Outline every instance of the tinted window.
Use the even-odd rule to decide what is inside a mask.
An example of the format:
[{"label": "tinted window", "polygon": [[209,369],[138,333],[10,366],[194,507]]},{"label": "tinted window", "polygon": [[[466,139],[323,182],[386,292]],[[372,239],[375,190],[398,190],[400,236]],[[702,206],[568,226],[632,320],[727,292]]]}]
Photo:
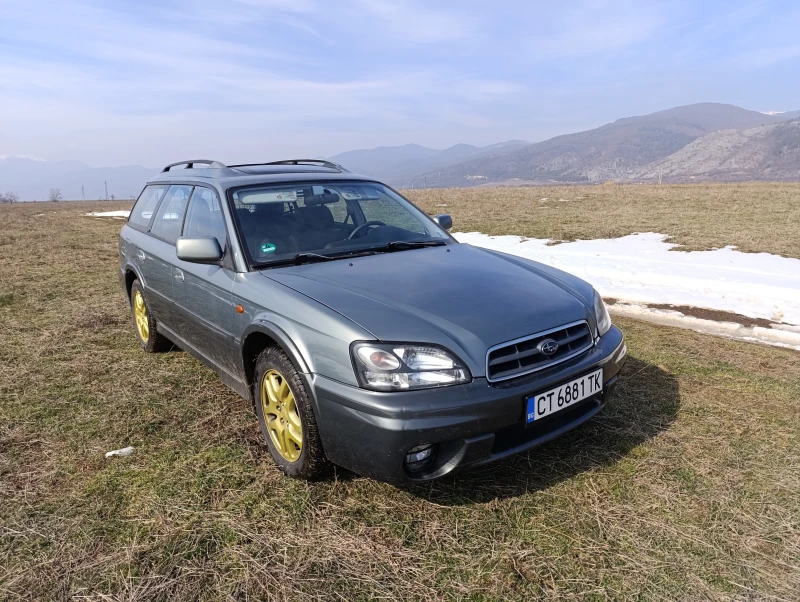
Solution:
[{"label": "tinted window", "polygon": [[184,237],[215,237],[223,250],[227,239],[224,218],[219,200],[215,192],[207,188],[196,187],[190,201],[183,232]]},{"label": "tinted window", "polygon": [[154,234],[170,242],[175,242],[180,235],[187,204],[192,190],[192,186],[178,185],[174,185],[169,187],[160,205],[150,230]]},{"label": "tinted window", "polygon": [[128,222],[146,229],[152,220],[153,214],[162,196],[168,187],[165,185],[148,186],[144,189],[131,212]]},{"label": "tinted window", "polygon": [[421,221],[408,211],[396,201],[384,194],[379,193],[379,198],[368,199],[361,201],[360,206],[367,221],[377,221],[398,226],[403,228],[412,232],[425,233],[425,228]]},{"label": "tinted window", "polygon": [[[335,202],[327,202],[325,205],[332,215],[334,223],[338,224],[353,223],[352,215],[348,211],[348,207],[346,201],[339,195],[339,200]],[[322,186],[315,185],[304,188],[298,191],[297,207],[301,209],[307,206],[305,202],[305,198],[315,197],[326,194],[333,194],[330,189]]]},{"label": "tinted window", "polygon": [[322,185],[301,183],[241,188],[232,193],[234,216],[250,257],[255,263],[265,263],[303,253],[333,254],[381,247],[396,241],[451,241],[450,237],[436,224],[396,193],[378,183],[364,182],[335,182]]}]

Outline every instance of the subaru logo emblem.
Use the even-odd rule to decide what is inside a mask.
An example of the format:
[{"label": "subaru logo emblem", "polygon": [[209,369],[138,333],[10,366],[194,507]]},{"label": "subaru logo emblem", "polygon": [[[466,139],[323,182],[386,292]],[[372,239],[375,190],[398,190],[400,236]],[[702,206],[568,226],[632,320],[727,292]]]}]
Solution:
[{"label": "subaru logo emblem", "polygon": [[541,341],[537,346],[539,352],[546,356],[551,356],[558,351],[559,345],[555,340],[547,338]]}]

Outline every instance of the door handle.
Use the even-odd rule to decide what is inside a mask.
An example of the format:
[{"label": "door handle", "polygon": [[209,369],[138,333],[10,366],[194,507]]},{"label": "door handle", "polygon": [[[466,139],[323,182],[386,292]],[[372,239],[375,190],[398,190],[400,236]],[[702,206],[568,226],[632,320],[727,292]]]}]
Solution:
[{"label": "door handle", "polygon": [[137,255],[138,259],[144,261],[146,258],[144,251],[140,250],[137,253]]},{"label": "door handle", "polygon": [[184,274],[181,269],[176,268],[174,274],[175,279],[180,282],[184,282]]}]

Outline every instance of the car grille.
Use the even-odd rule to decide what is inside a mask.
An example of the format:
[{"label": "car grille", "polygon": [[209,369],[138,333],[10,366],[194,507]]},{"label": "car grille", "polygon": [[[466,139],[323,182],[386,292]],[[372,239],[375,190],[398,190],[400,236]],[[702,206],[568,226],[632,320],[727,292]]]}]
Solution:
[{"label": "car grille", "polygon": [[[594,345],[589,326],[585,320],[491,347],[487,355],[487,380],[492,383],[520,376],[544,369],[574,357],[590,349]],[[551,355],[544,355],[537,346],[546,339],[551,339],[558,344],[558,350]]]}]

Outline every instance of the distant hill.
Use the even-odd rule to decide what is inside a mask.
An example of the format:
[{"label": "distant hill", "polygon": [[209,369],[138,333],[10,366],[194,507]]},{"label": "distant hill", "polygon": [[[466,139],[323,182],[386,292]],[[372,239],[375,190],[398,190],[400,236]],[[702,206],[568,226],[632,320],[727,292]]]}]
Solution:
[{"label": "distant hill", "polygon": [[775,180],[800,180],[800,118],[791,121],[740,130],[726,130],[709,134],[694,141],[670,156],[647,165],[631,176],[638,180],[657,180],[660,174],[664,181],[675,182],[698,180],[708,181]]},{"label": "distant hill", "polygon": [[82,200],[81,186],[85,188],[85,199],[90,200],[105,198],[105,182],[107,182],[109,195],[113,195],[118,199],[128,199],[138,196],[148,179],[157,173],[157,170],[139,166],[104,167],[94,168],[78,161],[41,161],[16,157],[0,158],[0,193],[15,192],[23,201],[38,200],[47,200],[50,188],[59,188],[65,200]]},{"label": "distant hill", "polygon": [[438,168],[470,158],[481,157],[519,148],[529,144],[518,139],[482,147],[465,144],[458,144],[443,150],[437,150],[414,144],[399,146],[384,146],[371,149],[352,150],[327,158],[342,165],[352,172],[372,176],[393,185],[404,187],[409,185],[413,175]]},{"label": "distant hill", "polygon": [[481,184],[501,183],[514,179],[531,182],[585,182],[626,179],[639,172],[644,166],[672,155],[704,135],[721,130],[741,130],[786,121],[793,113],[769,115],[725,104],[703,103],[670,109],[643,116],[624,118],[592,130],[561,136],[498,154],[473,158],[420,174],[415,179],[425,178],[429,186],[467,186]]}]

